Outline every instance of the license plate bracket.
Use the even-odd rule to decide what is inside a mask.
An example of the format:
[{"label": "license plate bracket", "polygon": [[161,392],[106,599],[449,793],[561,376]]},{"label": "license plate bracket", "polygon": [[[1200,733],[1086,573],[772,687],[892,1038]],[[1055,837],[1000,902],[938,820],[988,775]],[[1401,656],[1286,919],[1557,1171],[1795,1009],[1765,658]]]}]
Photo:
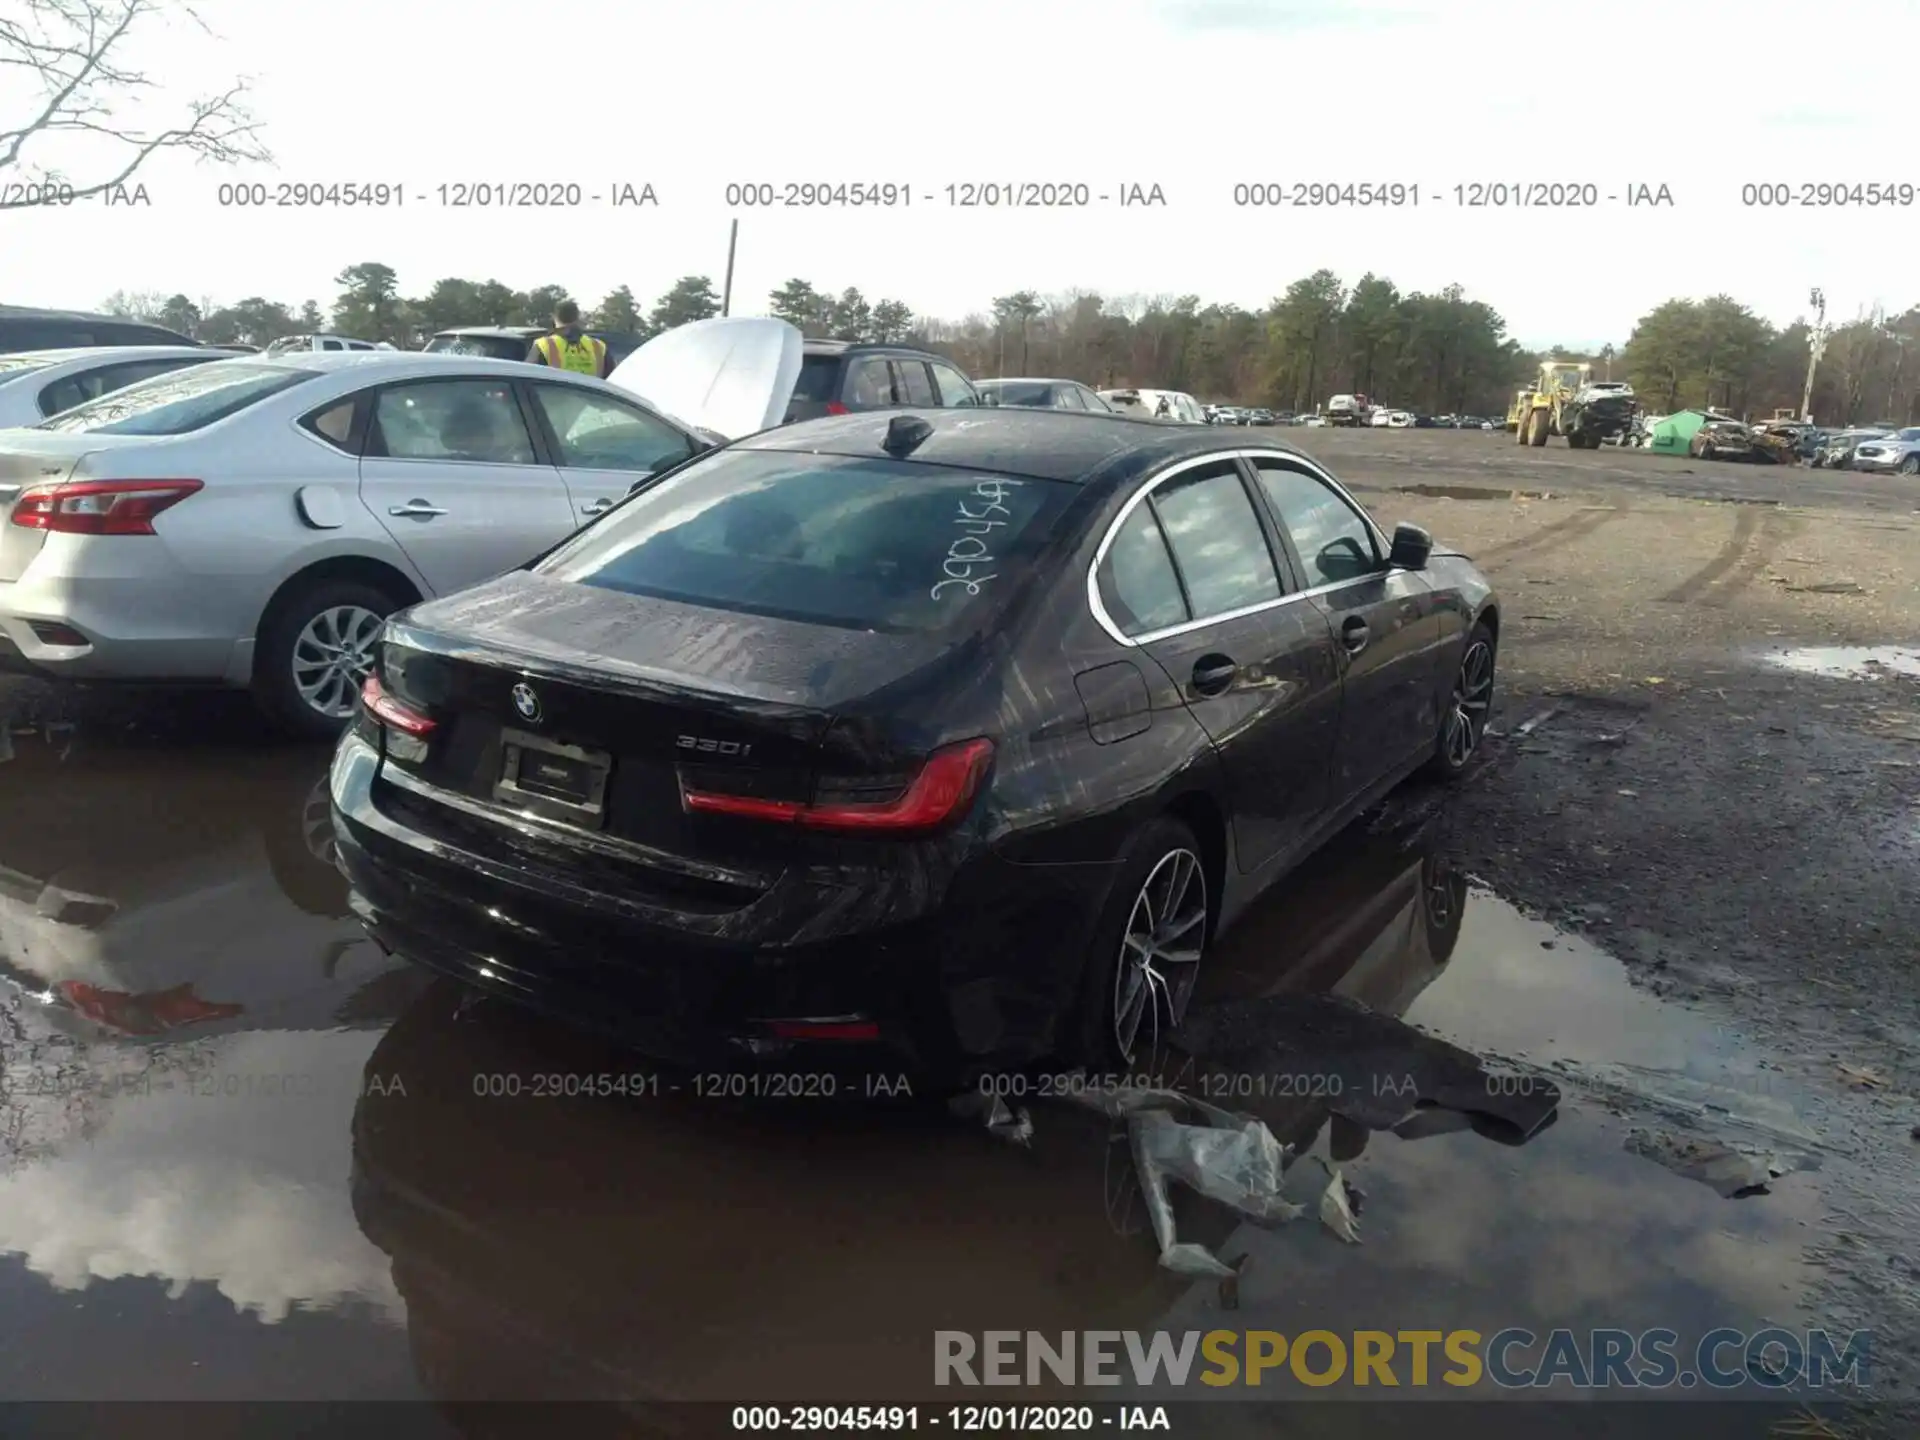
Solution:
[{"label": "license plate bracket", "polygon": [[493,791],[495,800],[536,816],[584,828],[600,828],[604,823],[606,794],[613,761],[608,752],[572,745],[511,728],[501,731],[501,772]]}]

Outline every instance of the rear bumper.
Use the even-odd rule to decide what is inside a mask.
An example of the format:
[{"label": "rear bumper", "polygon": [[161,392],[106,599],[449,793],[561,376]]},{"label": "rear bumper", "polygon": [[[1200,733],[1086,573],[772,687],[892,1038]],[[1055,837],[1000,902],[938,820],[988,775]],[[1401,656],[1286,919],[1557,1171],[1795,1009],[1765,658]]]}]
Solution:
[{"label": "rear bumper", "polygon": [[[1060,1017],[1071,1009],[1106,878],[1102,867],[1013,865],[985,851],[970,858],[908,914],[897,908],[882,925],[802,943],[732,941],[710,922],[695,931],[637,917],[614,896],[569,899],[513,863],[460,851],[414,830],[381,808],[380,756],[364,739],[349,733],[336,754],[331,781],[335,831],[355,910],[373,938],[390,952],[492,994],[615,1038],[662,1063],[692,1067],[907,1071],[948,1080],[1038,1060],[1056,1049]],[[860,1042],[787,1041],[768,1022],[838,1019],[871,1019],[879,1038]],[[821,930],[832,893],[789,873],[769,893],[811,930]]]},{"label": "rear bumper", "polygon": [[[38,560],[18,582],[0,582],[0,669],[52,678],[162,682],[232,682],[238,645],[236,631],[251,627],[220,624],[201,597],[195,597],[176,580],[157,577],[37,578]],[[85,645],[49,644],[35,628],[35,622],[71,627],[87,639]]]}]

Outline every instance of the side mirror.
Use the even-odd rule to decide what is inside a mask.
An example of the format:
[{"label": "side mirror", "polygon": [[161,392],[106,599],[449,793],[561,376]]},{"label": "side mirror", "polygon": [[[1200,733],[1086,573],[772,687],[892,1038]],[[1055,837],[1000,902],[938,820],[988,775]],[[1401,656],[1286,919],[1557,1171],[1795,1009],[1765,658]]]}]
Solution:
[{"label": "side mirror", "polygon": [[1388,562],[1395,568],[1416,571],[1426,568],[1433,546],[1432,535],[1421,527],[1408,523],[1401,523],[1395,528]]}]

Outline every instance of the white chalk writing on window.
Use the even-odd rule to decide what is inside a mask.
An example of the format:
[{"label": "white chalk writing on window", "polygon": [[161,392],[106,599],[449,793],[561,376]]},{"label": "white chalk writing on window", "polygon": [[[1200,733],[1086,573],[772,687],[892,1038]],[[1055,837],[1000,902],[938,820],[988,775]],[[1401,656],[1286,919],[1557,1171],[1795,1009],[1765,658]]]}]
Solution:
[{"label": "white chalk writing on window", "polygon": [[1012,490],[1020,487],[1022,482],[995,479],[979,481],[968,496],[957,503],[957,515],[953,523],[962,533],[952,541],[941,566],[946,577],[931,587],[930,596],[937,601],[948,586],[959,586],[968,597],[979,596],[986,581],[997,577],[997,572],[979,573],[981,569],[997,563],[987,540],[993,532],[1008,525],[1012,514],[1005,503]]}]

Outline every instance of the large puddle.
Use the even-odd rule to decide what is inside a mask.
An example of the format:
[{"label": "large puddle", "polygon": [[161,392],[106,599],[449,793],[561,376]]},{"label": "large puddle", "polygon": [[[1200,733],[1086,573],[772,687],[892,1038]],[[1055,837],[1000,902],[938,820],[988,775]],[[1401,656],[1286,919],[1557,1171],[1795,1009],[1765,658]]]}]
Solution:
[{"label": "large puddle", "polygon": [[[1031,1095],[1032,1143],[1018,1147],[927,1107],[717,1103],[648,1088],[646,1063],[395,969],[359,937],[326,854],[316,799],[324,755],[244,746],[108,745],[17,734],[0,817],[0,958],[7,1085],[0,1199],[0,1393],[12,1398],[467,1398],[926,1399],[935,1330],[1433,1329],[1710,1328],[1806,1323],[1803,1240],[1822,1207],[1810,1160],[1747,1199],[1646,1156],[1738,1140],[1749,1154],[1801,1145],[1794,1097],[1741,1039],[1631,987],[1617,962],[1473,887],[1452,863],[1446,817],[1352,830],[1241,924],[1210,959],[1202,1015],[1270,1015],[1293,1048],[1212,1092],[1342,1173],[1362,1197],[1355,1245],[1308,1217],[1267,1229],[1184,1191],[1176,1197],[1182,1236],[1243,1264],[1236,1293],[1161,1268],[1116,1122]],[[1431,1050],[1470,1065],[1451,1111],[1410,1124],[1387,1112]],[[1313,1016],[1367,1006],[1371,1051],[1329,1050]],[[583,1098],[554,1076],[607,1077],[626,1097]],[[1298,1081],[1339,1070],[1341,1093]]]},{"label": "large puddle", "polygon": [[1883,645],[1872,647],[1806,647],[1766,653],[1764,660],[1771,665],[1799,673],[1846,679],[1877,680],[1897,676],[1920,678],[1920,647]]}]

